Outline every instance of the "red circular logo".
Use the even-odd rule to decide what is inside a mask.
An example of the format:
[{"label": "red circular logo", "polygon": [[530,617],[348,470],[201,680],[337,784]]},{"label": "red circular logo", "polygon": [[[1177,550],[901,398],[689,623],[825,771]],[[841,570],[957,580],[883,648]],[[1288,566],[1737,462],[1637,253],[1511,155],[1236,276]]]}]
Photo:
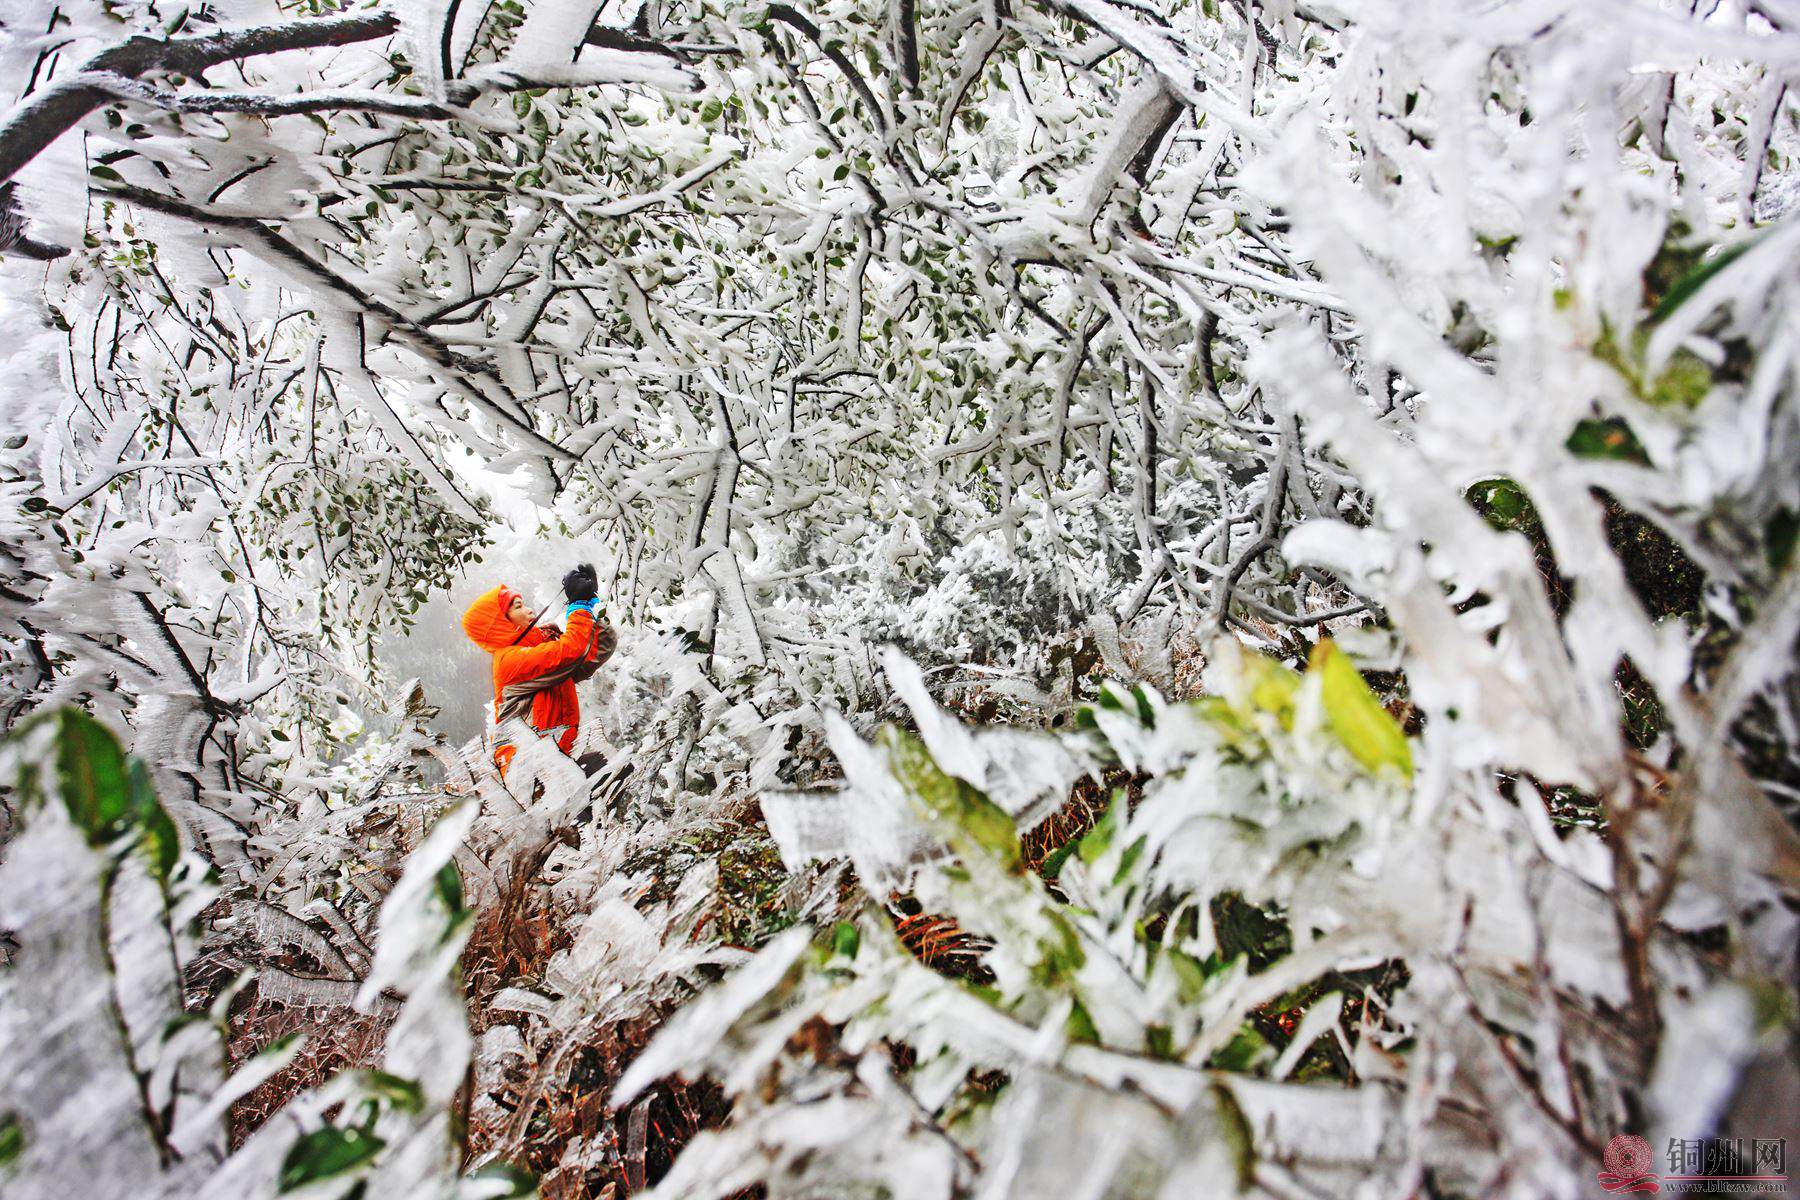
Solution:
[{"label": "red circular logo", "polygon": [[1632,1134],[1622,1134],[1611,1138],[1604,1152],[1603,1161],[1608,1172],[1628,1179],[1635,1179],[1648,1173],[1653,1163],[1653,1151],[1647,1140],[1640,1136]]}]

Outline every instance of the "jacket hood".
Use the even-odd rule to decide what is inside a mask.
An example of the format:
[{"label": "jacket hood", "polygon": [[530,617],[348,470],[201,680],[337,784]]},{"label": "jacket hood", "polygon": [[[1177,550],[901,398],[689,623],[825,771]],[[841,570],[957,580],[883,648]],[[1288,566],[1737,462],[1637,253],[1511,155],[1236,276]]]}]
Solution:
[{"label": "jacket hood", "polygon": [[501,584],[485,592],[469,605],[462,617],[462,627],[467,636],[485,651],[494,653],[513,645],[535,645],[545,640],[545,632],[536,626],[520,637],[518,626],[506,618],[505,613],[519,593]]}]

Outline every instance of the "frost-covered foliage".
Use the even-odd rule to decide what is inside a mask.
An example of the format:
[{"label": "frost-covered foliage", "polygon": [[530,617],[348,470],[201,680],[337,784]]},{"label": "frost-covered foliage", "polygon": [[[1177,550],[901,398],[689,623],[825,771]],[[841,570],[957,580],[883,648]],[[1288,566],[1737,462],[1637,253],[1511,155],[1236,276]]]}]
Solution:
[{"label": "frost-covered foliage", "polygon": [[64,709],[29,721],[8,741],[4,766],[18,822],[0,872],[0,920],[18,937],[18,953],[0,976],[0,1023],[11,1064],[0,1090],[0,1118],[8,1132],[4,1169],[9,1195],[234,1196],[276,1194],[330,1178],[340,1191],[357,1177],[394,1194],[486,1197],[518,1193],[514,1175],[463,1180],[450,1121],[471,1048],[454,972],[470,923],[453,857],[468,836],[478,806],[467,802],[444,813],[380,907],[379,949],[355,999],[359,1006],[397,1006],[381,1069],[340,1075],[288,1104],[282,1114],[232,1149],[223,1118],[232,1102],[280,1069],[300,1048],[291,1041],[271,1048],[225,1079],[226,1015],[236,988],[199,1011],[185,1005],[182,974],[195,950],[197,919],[216,891],[203,860],[181,850],[173,821],[156,798],[143,763],[125,758],[109,731],[76,710]]},{"label": "frost-covered foliage", "polygon": [[[466,1187],[459,1155],[552,1166],[559,1188],[645,1183],[653,1080],[676,1066],[714,1075],[737,1109],[670,1171],[663,1193],[879,1194],[1578,1194],[1613,1133],[1763,1132],[1757,1099],[1792,1087],[1800,683],[1796,108],[1790,0],[1139,0],[526,3],[29,0],[0,15],[0,237],[8,343],[0,349],[0,705],[27,766],[98,719],[145,765],[97,834],[41,764],[0,806],[4,952],[8,1045],[41,1029],[60,987],[85,1026],[27,1060],[0,1120],[0,1150],[38,1191],[74,1160],[95,1190],[266,1193],[302,1134],[339,1186],[448,1195]],[[507,782],[435,732],[428,698],[386,676],[378,647],[541,525],[597,561],[625,644],[583,699],[600,779],[528,744]],[[274,1057],[226,1078],[204,1009],[226,1020],[245,970],[259,1005],[380,1020],[389,1076],[341,1073],[299,1090],[235,1152],[222,1140],[225,1099],[279,1073]],[[614,1067],[688,991],[761,946],[678,1018],[605,1106]],[[910,941],[889,906],[961,927],[954,972]],[[96,1151],[52,1111],[80,1097],[123,1132]],[[1091,832],[1062,805],[1101,774],[1124,791]],[[449,972],[468,937],[473,1031]],[[115,854],[128,828],[167,859]]]},{"label": "frost-covered foliage", "polygon": [[[1619,920],[1622,898],[1605,841],[1588,829],[1558,829],[1489,778],[1477,784],[1438,752],[1459,733],[1446,721],[1409,740],[1333,642],[1320,643],[1304,676],[1225,640],[1214,646],[1203,698],[1171,704],[1149,689],[1109,689],[1082,716],[1086,731],[1060,735],[1021,757],[1014,732],[968,730],[931,703],[910,663],[888,659],[921,733],[885,725],[869,745],[845,730],[833,741],[847,780],[841,791],[764,798],[790,866],[831,850],[812,835],[827,811],[845,828],[896,829],[885,863],[848,848],[865,878],[879,869],[983,944],[974,971],[937,971],[919,961],[878,904],[816,938],[794,929],[673,1019],[619,1085],[620,1103],[665,1072],[711,1070],[738,1099],[729,1128],[697,1139],[655,1194],[720,1198],[761,1182],[772,1196],[1099,1196],[1270,1195],[1578,1195],[1589,1189],[1599,1147],[1617,1128],[1713,1129],[1747,1064],[1781,1062],[1793,1032],[1777,1017],[1793,947],[1790,915],[1773,961],[1747,949],[1730,973],[1667,927],[1641,933]],[[1101,762],[1131,773],[1102,820],[1035,872],[1022,860],[1017,800]],[[1654,981],[1655,1028],[1631,1027],[1635,968]],[[1275,936],[1244,937],[1244,905],[1276,917]],[[1264,1036],[1272,1010],[1287,1017],[1279,1054]]]}]

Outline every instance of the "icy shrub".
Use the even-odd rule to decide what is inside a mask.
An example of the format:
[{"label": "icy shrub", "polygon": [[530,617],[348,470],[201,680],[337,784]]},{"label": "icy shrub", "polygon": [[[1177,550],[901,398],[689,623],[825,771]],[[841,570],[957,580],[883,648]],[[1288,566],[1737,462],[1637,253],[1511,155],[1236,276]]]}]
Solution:
[{"label": "icy shrub", "polygon": [[[892,652],[885,663],[920,732],[886,724],[866,741],[838,721],[831,738],[845,777],[841,790],[766,795],[763,807],[791,868],[813,858],[849,857],[871,895],[908,887],[928,910],[948,915],[982,947],[971,967],[933,971],[905,947],[880,903],[831,928],[790,930],[671,1020],[617,1088],[620,1105],[669,1072],[712,1074],[737,1101],[730,1125],[691,1144],[655,1195],[686,1200],[723,1197],[760,1182],[771,1196],[1198,1196],[1259,1188],[1271,1194],[1397,1195],[1426,1173],[1442,1191],[1471,1194],[1510,1174],[1509,1195],[1556,1195],[1593,1169],[1586,1158],[1643,1098],[1651,1081],[1608,1031],[1606,1017],[1632,998],[1599,838],[1580,829],[1545,842],[1524,811],[1464,777],[1458,797],[1434,802],[1449,767],[1398,726],[1339,648],[1322,641],[1302,675],[1227,639],[1214,645],[1201,698],[1170,704],[1148,688],[1110,686],[1065,735],[964,728],[930,701],[915,667]],[[1102,820],[1034,873],[1022,861],[1019,842],[1081,775],[1110,764],[1133,774]],[[1760,1036],[1741,1016],[1747,994],[1674,939],[1659,936],[1650,949],[1660,978],[1720,1009],[1722,1044],[1741,1060]],[[1528,1142],[1539,1149],[1530,1162],[1506,1157]]]}]

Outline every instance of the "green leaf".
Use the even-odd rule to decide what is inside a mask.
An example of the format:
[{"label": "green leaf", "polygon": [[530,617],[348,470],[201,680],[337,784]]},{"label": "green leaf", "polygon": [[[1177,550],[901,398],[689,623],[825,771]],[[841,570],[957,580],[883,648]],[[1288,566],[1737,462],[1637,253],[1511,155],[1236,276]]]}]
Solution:
[{"label": "green leaf", "polygon": [[160,879],[166,881],[181,855],[179,837],[173,821],[158,800],[146,766],[139,760],[131,758],[128,767],[129,805],[141,831],[142,847],[149,856]]},{"label": "green leaf", "polygon": [[1765,554],[1772,569],[1780,571],[1793,561],[1797,537],[1800,533],[1800,515],[1793,510],[1784,508],[1774,513],[1765,524]]},{"label": "green leaf", "polygon": [[1136,705],[1136,710],[1139,721],[1147,728],[1155,728],[1155,712],[1147,694],[1141,684],[1133,684],[1130,690]]},{"label": "green leaf", "polygon": [[1005,1009],[1005,1001],[1001,992],[990,985],[981,984],[966,980],[958,980],[965,991],[986,1003],[996,1008]]},{"label": "green leaf", "polygon": [[1350,660],[1327,638],[1315,647],[1309,659],[1309,671],[1321,676],[1321,695],[1328,726],[1347,749],[1364,766],[1374,772],[1386,766],[1396,767],[1407,780],[1413,776],[1413,764],[1409,743],[1398,723],[1389,715]]},{"label": "green leaf", "polygon": [[363,1072],[362,1082],[366,1091],[393,1109],[409,1113],[417,1113],[423,1111],[425,1104],[425,1097],[421,1086],[415,1081],[377,1069],[370,1069]]},{"label": "green leaf", "polygon": [[1710,279],[1739,258],[1760,239],[1753,238],[1726,249],[1681,277],[1670,288],[1651,315],[1650,324],[1662,322],[1704,286]]},{"label": "green leaf", "polygon": [[125,756],[112,732],[80,710],[70,707],[58,710],[51,718],[57,726],[56,763],[59,788],[72,821],[86,834],[89,845],[102,846],[121,834],[131,804]]},{"label": "green leaf", "polygon": [[1090,1015],[1078,999],[1073,1002],[1065,1027],[1070,1041],[1097,1045],[1101,1042],[1099,1032]]},{"label": "green leaf", "polygon": [[1005,869],[1015,873],[1024,871],[1016,823],[1011,816],[971,785],[942,771],[917,737],[889,723],[881,728],[875,742],[884,753],[890,769],[925,815],[944,831],[953,848],[966,860],[981,854],[996,858]]},{"label": "green leaf", "polygon": [[454,922],[464,914],[465,908],[463,886],[459,870],[453,861],[448,861],[436,873],[434,884],[436,893]]},{"label": "green leaf", "polygon": [[25,1143],[23,1124],[17,1115],[9,1113],[0,1116],[0,1168],[4,1168],[23,1154]]},{"label": "green leaf", "polygon": [[1529,500],[1514,481],[1504,478],[1493,478],[1478,482],[1467,489],[1465,496],[1479,510],[1490,525],[1503,530],[1516,529],[1530,511]]},{"label": "green leaf", "polygon": [[716,99],[711,99],[704,103],[699,114],[702,122],[710,124],[720,118],[724,110],[723,103]]},{"label": "green leaf", "polygon": [[1209,1065],[1213,1068],[1236,1072],[1250,1071],[1271,1056],[1272,1052],[1266,1040],[1254,1026],[1246,1024],[1229,1042],[1214,1055]]},{"label": "green leaf", "polygon": [[860,931],[854,923],[843,921],[838,923],[832,928],[831,945],[834,954],[849,959],[856,958],[860,945]]},{"label": "green leaf", "polygon": [[1627,345],[1622,346],[1613,330],[1603,325],[1602,335],[1593,348],[1594,357],[1615,370],[1638,398],[1656,407],[1697,407],[1710,392],[1713,382],[1713,369],[1690,351],[1681,348],[1673,354],[1660,373],[1654,377],[1648,375],[1647,355],[1651,326],[1640,327],[1631,334]]},{"label": "green leaf", "polygon": [[1129,845],[1122,856],[1113,880],[1115,886],[1123,884],[1131,874],[1147,845],[1147,836],[1140,836]]},{"label": "green leaf", "polygon": [[285,1192],[348,1171],[371,1160],[385,1144],[383,1140],[360,1129],[342,1129],[327,1127],[304,1135],[297,1140],[284,1158],[278,1177],[278,1191]]},{"label": "green leaf", "polygon": [[1155,710],[1141,685],[1133,684],[1127,689],[1114,681],[1108,680],[1102,684],[1097,703],[1100,708],[1125,713],[1132,716],[1148,729],[1155,726]]},{"label": "green leaf", "polygon": [[147,853],[159,879],[165,882],[180,856],[180,844],[175,825],[157,799],[145,764],[126,756],[111,731],[78,708],[66,707],[36,718],[54,726],[54,764],[59,790],[70,818],[92,847],[101,848],[135,832],[137,846]]},{"label": "green leaf", "polygon": [[1195,1003],[1199,998],[1210,974],[1205,964],[1180,950],[1169,948],[1164,951],[1164,959],[1175,973],[1178,993],[1184,1003]]},{"label": "green leaf", "polygon": [[1648,466],[1649,460],[1647,452],[1626,423],[1617,417],[1604,420],[1584,419],[1577,424],[1565,443],[1565,447],[1578,457],[1633,462]]},{"label": "green leaf", "polygon": [[1125,804],[1124,790],[1116,788],[1112,792],[1108,809],[1094,826],[1078,842],[1077,851],[1082,861],[1090,865],[1098,861],[1109,848],[1121,821]]},{"label": "green leaf", "polygon": [[1070,839],[1046,856],[1039,868],[1039,874],[1048,879],[1053,879],[1057,877],[1065,861],[1077,850],[1080,839]]}]

